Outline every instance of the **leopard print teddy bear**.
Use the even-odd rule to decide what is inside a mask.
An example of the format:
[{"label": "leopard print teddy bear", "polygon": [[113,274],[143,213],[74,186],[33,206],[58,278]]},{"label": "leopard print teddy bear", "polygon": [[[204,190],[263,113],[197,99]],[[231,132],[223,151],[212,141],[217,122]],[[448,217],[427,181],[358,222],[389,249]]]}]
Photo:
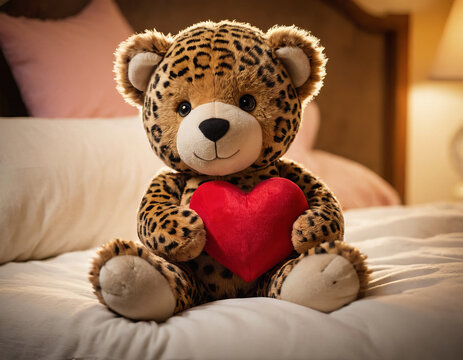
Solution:
[{"label": "leopard print teddy bear", "polygon": [[[294,27],[273,27],[266,33],[247,24],[227,21],[217,23],[206,21],[192,26],[173,36],[150,30],[134,35],[120,45],[116,53],[115,71],[119,91],[127,102],[142,109],[143,124],[153,151],[174,171],[163,171],[153,179],[140,205],[138,216],[138,234],[142,244],[118,239],[111,241],[99,250],[90,270],[90,279],[98,300],[115,312],[131,319],[162,321],[193,306],[223,298],[262,296],[285,300],[325,312],[333,311],[357,298],[368,286],[368,272],[364,255],[343,240],[343,217],[339,203],[323,182],[297,163],[282,158],[295,137],[301,120],[301,101],[310,101],[320,90],[325,73],[326,59],[318,40],[308,32]],[[203,220],[189,205],[192,195],[201,184],[213,180],[227,181],[247,193],[262,181],[273,177],[286,178],[298,185],[306,197],[309,209],[303,212],[293,224],[291,239],[294,250],[288,258],[253,281],[245,282],[205,252],[206,232]]]}]

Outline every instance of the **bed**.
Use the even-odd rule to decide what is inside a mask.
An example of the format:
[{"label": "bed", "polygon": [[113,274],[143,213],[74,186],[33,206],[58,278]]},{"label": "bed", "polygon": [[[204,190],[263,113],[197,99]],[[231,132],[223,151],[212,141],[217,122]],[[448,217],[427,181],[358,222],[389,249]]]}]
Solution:
[{"label": "bed", "polygon": [[[377,18],[368,14],[349,1],[288,1],[288,9],[276,14],[269,12],[276,3],[271,1],[258,11],[253,2],[235,1],[229,9],[207,6],[202,14],[183,2],[183,12],[177,12],[180,2],[117,1],[118,8],[109,0],[63,2],[12,0],[0,8],[2,12],[30,17],[14,21],[0,16],[1,73],[0,134],[0,359],[328,359],[457,359],[463,351],[463,204],[444,203],[413,206],[399,205],[404,195],[406,104],[406,54],[407,16]],[[89,28],[95,25],[95,18],[112,30],[104,35],[104,43],[87,44],[97,49],[134,29],[139,31],[156,23],[160,31],[174,31],[202,18],[236,17],[265,29],[274,23],[292,23],[312,29],[330,50],[333,75],[317,101],[304,111],[303,127],[289,155],[325,179],[344,205],[346,222],[345,240],[367,254],[373,280],[364,297],[328,315],[283,301],[265,298],[231,299],[211,302],[176,315],[164,323],[130,321],[111,312],[97,301],[86,275],[97,247],[115,237],[137,239],[135,213],[148,182],[163,165],[152,153],[137,115],[109,92],[101,97],[89,87],[92,98],[82,105],[82,91],[75,93],[74,102],[59,104],[50,100],[51,84],[60,84],[59,92],[69,94],[76,89],[62,87],[86,77],[85,68],[73,78],[73,69],[91,59],[75,60],[55,49],[55,60],[45,56],[43,65],[34,43],[40,30],[52,37],[56,29],[73,29],[86,13]],[[36,52],[28,58],[24,47],[17,59],[17,25],[31,38],[23,40]],[[70,66],[64,82],[48,70],[56,59],[62,68]],[[363,69],[367,75],[354,84],[345,69],[355,75]],[[343,177],[328,171],[330,163],[343,173]],[[31,67],[49,80],[31,77]],[[60,19],[29,23],[31,17]],[[61,44],[65,48],[70,40],[63,35]],[[104,12],[104,20],[90,10]],[[108,113],[104,101],[114,104]],[[71,23],[59,24],[72,14]]]},{"label": "bed", "polygon": [[458,359],[463,349],[462,334],[463,319],[462,304],[463,282],[463,206],[439,204],[419,207],[393,207],[347,211],[347,240],[368,254],[373,277],[366,297],[330,314],[325,314],[289,303],[267,298],[231,299],[209,303],[187,311],[161,324],[142,322],[135,323],[114,315],[96,301],[87,280],[88,259],[93,255],[93,250],[66,253],[52,259],[19,263],[13,262],[2,266],[0,273],[1,294],[0,333],[0,356],[5,359],[33,358],[38,359],[306,359]]}]

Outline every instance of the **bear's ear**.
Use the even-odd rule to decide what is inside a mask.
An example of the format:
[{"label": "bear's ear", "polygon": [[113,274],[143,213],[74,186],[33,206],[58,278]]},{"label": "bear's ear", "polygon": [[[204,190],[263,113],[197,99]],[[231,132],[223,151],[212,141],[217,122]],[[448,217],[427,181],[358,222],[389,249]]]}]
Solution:
[{"label": "bear's ear", "polygon": [[165,35],[156,31],[147,31],[143,33],[133,35],[125,41],[121,43],[115,53],[116,58],[114,66],[114,71],[117,84],[117,89],[125,99],[129,103],[136,106],[143,106],[144,94],[154,70],[166,53],[172,42],[172,37],[169,35]]},{"label": "bear's ear", "polygon": [[301,100],[310,100],[317,95],[323,84],[323,80],[325,75],[325,68],[327,60],[323,52],[324,48],[319,45],[319,40],[308,32],[293,26],[289,27],[281,26],[276,26],[268,30],[266,37],[270,46],[274,49],[276,55],[283,64],[288,72]]}]

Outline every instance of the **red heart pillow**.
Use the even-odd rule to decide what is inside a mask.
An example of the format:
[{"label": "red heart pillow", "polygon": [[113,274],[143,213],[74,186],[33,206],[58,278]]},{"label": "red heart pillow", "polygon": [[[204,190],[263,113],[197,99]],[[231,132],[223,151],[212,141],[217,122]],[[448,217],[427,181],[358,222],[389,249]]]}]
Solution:
[{"label": "red heart pillow", "polygon": [[291,234],[293,223],[304,210],[308,209],[308,204],[302,191],[295,183],[283,178],[271,178],[260,183],[249,193],[245,193],[235,186],[225,181],[211,181],[203,184],[194,192],[190,204],[190,208],[196,211],[202,219],[205,225],[207,233],[207,240],[205,251],[223,265],[246,281],[252,281],[286,258],[293,250],[291,239]]}]

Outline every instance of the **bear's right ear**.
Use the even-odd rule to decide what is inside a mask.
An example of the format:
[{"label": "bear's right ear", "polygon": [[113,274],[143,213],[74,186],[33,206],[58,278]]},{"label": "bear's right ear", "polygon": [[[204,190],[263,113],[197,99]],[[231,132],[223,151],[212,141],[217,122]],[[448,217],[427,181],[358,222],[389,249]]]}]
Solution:
[{"label": "bear's right ear", "polygon": [[172,37],[153,30],[153,31],[146,30],[144,33],[133,35],[125,41],[121,43],[115,53],[116,59],[114,65],[114,71],[117,84],[117,89],[127,102],[135,106],[143,106],[144,95],[154,70],[168,50],[173,41]]}]

